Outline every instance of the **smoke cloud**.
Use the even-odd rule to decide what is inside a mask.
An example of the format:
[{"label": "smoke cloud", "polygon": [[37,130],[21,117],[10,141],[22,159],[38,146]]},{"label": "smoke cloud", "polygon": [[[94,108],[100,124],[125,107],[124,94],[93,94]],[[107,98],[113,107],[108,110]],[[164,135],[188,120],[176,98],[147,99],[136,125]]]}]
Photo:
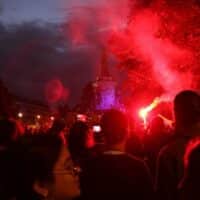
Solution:
[{"label": "smoke cloud", "polygon": [[[136,83],[139,75],[144,83],[143,90],[146,88],[152,89],[156,85],[162,88],[162,92],[167,96],[173,96],[181,90],[194,88],[193,66],[191,64],[194,59],[194,53],[192,49],[178,45],[178,41],[176,44],[169,36],[161,37],[160,32],[163,28],[164,21],[160,14],[163,11],[158,9],[159,1],[142,1],[142,3],[138,1],[123,1],[104,1],[91,7],[84,7],[84,5],[75,9],[70,18],[69,25],[69,34],[73,44],[76,48],[86,45],[98,48],[105,46],[110,53],[114,54],[119,63],[119,66],[128,73],[128,77],[125,81],[129,86],[132,81],[135,84],[131,87],[138,87],[137,84],[143,85],[143,84],[140,80]],[[177,24],[171,24],[167,29],[172,29]],[[145,77],[147,73],[149,77]],[[179,70],[183,68],[185,70]]]}]

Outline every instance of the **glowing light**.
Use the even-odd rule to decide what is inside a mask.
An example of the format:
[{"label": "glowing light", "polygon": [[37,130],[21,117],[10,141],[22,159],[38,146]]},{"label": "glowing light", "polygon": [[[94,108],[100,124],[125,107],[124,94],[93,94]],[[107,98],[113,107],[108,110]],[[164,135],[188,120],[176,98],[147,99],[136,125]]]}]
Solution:
[{"label": "glowing light", "polygon": [[53,121],[56,119],[54,118],[56,117],[52,116],[49,118]]},{"label": "glowing light", "polygon": [[172,120],[168,119],[167,118],[160,114],[158,116],[162,119],[163,119],[164,122],[168,127],[173,128],[173,124],[174,122]]},{"label": "glowing light", "polygon": [[146,109],[144,108],[139,111],[139,116],[142,118],[146,118],[148,113]]},{"label": "glowing light", "polygon": [[82,114],[77,114],[77,120],[80,121],[86,122],[87,120],[87,116]]},{"label": "glowing light", "polygon": [[101,127],[97,125],[96,125],[94,126],[93,127],[93,131],[96,132],[101,132]]},{"label": "glowing light", "polygon": [[18,115],[19,118],[22,118],[23,117],[23,113],[19,112]]},{"label": "glowing light", "polygon": [[45,96],[48,102],[51,103],[55,103],[61,100],[67,100],[69,96],[70,92],[68,88],[65,88],[62,82],[58,79],[53,79],[49,81],[48,81],[45,86]]},{"label": "glowing light", "polygon": [[158,98],[155,98],[153,102],[148,106],[139,110],[139,116],[143,119],[144,127],[145,128],[147,128],[147,119],[149,112],[151,112],[156,106],[157,108],[157,106],[160,102],[161,101],[160,98],[156,97]]},{"label": "glowing light", "polygon": [[39,119],[42,117],[39,115],[37,115],[36,118]]},{"label": "glowing light", "polygon": [[145,129],[147,126],[147,122],[148,110],[146,108],[142,108],[139,112],[139,116],[143,119],[144,127]]}]

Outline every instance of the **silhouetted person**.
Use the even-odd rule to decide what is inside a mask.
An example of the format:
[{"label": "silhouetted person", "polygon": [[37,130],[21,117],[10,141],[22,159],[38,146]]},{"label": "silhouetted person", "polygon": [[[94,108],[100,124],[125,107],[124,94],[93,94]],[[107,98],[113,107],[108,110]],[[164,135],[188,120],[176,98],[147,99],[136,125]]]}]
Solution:
[{"label": "silhouetted person", "polygon": [[[7,119],[3,119],[1,120],[0,121],[0,194],[1,194],[5,187],[2,181],[1,180],[3,177],[5,173],[6,166],[2,164],[6,161],[7,158],[6,153],[5,153],[7,149],[11,144],[13,142],[17,139],[18,135],[18,132],[16,123],[14,121]],[[2,199],[1,197],[0,195],[0,199]]]},{"label": "silhouetted person", "polygon": [[189,143],[186,149],[186,150],[184,158],[184,176],[180,183],[179,187],[180,191],[180,200],[199,200],[200,198],[200,191],[199,187],[200,183],[200,138],[197,138]]},{"label": "silhouetted person", "polygon": [[[4,176],[6,167],[8,167],[4,165],[4,164],[7,158],[7,157],[6,153],[7,149],[11,144],[17,137],[18,136],[16,123],[14,121],[8,119],[4,119],[0,120],[0,193],[1,195],[5,189],[6,188],[4,183],[2,180]],[[0,199],[2,199],[2,196],[0,195]]]},{"label": "silhouetted person", "polygon": [[171,200],[175,200],[178,198],[177,189],[178,184],[180,180],[183,175],[183,158],[185,147],[189,140],[196,136],[200,133],[200,95],[193,91],[187,90],[179,93],[175,98],[174,103],[175,125],[175,136],[172,142],[171,142],[162,149],[159,154],[157,165],[156,186],[158,197],[162,199]]},{"label": "silhouetted person", "polygon": [[49,129],[48,133],[55,135],[57,135],[63,138],[63,141],[65,141],[66,137],[66,132],[65,127],[66,129],[66,124],[64,120],[62,119],[56,119],[53,124],[51,128]]},{"label": "silhouetted person", "polygon": [[10,143],[16,139],[18,135],[16,123],[14,121],[7,119],[3,119],[1,120],[0,121],[0,150],[2,150],[7,147]]},{"label": "silhouetted person", "polygon": [[7,169],[4,171],[5,175],[4,183],[8,186],[8,192],[11,197],[16,200],[50,200],[54,199],[59,200],[71,200],[79,196],[80,192],[76,168],[74,166],[69,153],[61,138],[56,135],[48,134],[39,134],[35,135],[30,135],[21,137],[13,144],[8,148],[7,157]]},{"label": "silhouetted person", "polygon": [[83,161],[90,158],[94,152],[92,151],[94,150],[93,148],[95,144],[92,130],[90,129],[86,123],[79,121],[72,125],[72,127],[70,129],[68,137],[68,144],[69,150],[75,163],[81,165]]},{"label": "silhouetted person", "polygon": [[139,137],[133,132],[132,131],[129,135],[128,139],[127,137],[126,148],[126,152],[131,155],[138,158],[143,159],[145,158],[144,146],[141,141]]},{"label": "silhouetted person", "polygon": [[145,153],[146,153],[148,166],[150,167],[151,172],[155,177],[156,165],[156,160],[160,150],[161,150],[161,148],[169,142],[171,134],[169,134],[165,125],[163,119],[158,116],[157,116],[153,118],[149,125],[148,132],[144,139]]},{"label": "silhouetted person", "polygon": [[108,110],[103,116],[101,120],[101,126],[105,139],[106,151],[101,155],[89,161],[83,170],[82,179],[82,190],[84,199],[138,199],[142,200],[151,198],[153,193],[151,179],[147,168],[144,163],[140,160],[133,157],[125,153],[125,149],[126,139],[128,135],[128,122],[126,116],[121,112],[117,110]]}]

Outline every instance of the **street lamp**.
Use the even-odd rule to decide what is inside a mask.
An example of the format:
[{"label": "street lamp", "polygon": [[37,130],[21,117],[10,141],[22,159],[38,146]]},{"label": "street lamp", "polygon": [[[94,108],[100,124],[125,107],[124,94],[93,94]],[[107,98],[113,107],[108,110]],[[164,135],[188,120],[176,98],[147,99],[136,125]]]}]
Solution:
[{"label": "street lamp", "polygon": [[19,112],[18,115],[19,118],[22,118],[23,117],[23,113]]}]

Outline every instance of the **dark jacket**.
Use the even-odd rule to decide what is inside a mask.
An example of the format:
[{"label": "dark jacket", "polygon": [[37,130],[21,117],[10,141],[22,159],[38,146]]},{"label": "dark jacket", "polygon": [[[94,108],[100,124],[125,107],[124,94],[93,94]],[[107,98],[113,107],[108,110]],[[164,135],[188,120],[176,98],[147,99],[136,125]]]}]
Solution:
[{"label": "dark jacket", "polygon": [[186,146],[192,137],[186,135],[178,136],[170,143],[161,149],[161,150],[159,154],[157,162],[156,177],[156,181],[155,186],[157,194],[159,199],[168,200],[177,200],[178,198],[178,185],[184,173],[184,168],[183,159],[185,151]]},{"label": "dark jacket", "polygon": [[81,176],[81,182],[82,192],[84,199],[133,199],[138,200],[151,199],[153,193],[153,189],[150,175],[148,170],[145,164],[141,161],[133,157],[132,157],[125,153],[113,154],[105,153],[92,160],[88,161],[86,165],[83,169],[83,172]]}]

